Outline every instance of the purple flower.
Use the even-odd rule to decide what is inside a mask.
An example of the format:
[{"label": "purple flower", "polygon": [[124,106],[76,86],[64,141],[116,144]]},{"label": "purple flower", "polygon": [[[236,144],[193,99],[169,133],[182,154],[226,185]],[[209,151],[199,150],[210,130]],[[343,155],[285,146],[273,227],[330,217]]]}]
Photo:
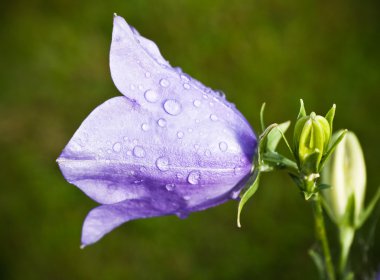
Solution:
[{"label": "purple flower", "polygon": [[255,135],[247,121],[221,93],[214,91],[188,76],[178,68],[173,68],[161,55],[155,43],[143,37],[122,18],[115,15],[110,58],[111,73],[115,85],[124,96],[112,98],[95,109],[80,126],[57,160],[60,168],[67,181],[75,185],[94,200],[102,205],[90,211],[84,222],[82,236],[82,246],[94,243],[116,227],[130,220],[174,214],[183,217],[194,211],[199,211],[217,205],[237,196],[250,175],[257,142]]}]

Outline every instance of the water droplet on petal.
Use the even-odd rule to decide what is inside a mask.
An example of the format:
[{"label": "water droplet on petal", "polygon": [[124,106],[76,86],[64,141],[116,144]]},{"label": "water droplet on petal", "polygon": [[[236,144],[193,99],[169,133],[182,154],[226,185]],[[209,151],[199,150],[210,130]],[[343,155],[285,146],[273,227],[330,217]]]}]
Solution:
[{"label": "water droplet on petal", "polygon": [[195,120],[196,123],[200,123],[200,120],[198,119]]},{"label": "water droplet on petal", "polygon": [[216,115],[212,114],[211,113],[210,118],[212,121],[217,121],[218,119]]},{"label": "water droplet on petal", "polygon": [[131,90],[135,90],[135,86],[132,84],[131,83],[130,88]]},{"label": "water droplet on petal", "polygon": [[139,90],[143,90],[143,86],[141,85],[139,85],[138,88]]},{"label": "water droplet on petal", "polygon": [[183,178],[183,175],[181,173],[177,173],[176,175],[177,179],[179,179]]},{"label": "water droplet on petal", "polygon": [[183,86],[184,88],[188,90],[189,88],[190,90],[190,85],[188,83],[184,83]]},{"label": "water droplet on petal", "polygon": [[116,142],[113,146],[113,151],[116,152],[120,152],[121,150],[121,144],[118,142]]},{"label": "water droplet on petal", "polygon": [[164,157],[159,157],[156,161],[156,165],[158,169],[162,171],[166,171],[169,170],[169,160],[168,158],[163,156]]},{"label": "water droplet on petal", "polygon": [[209,103],[212,108],[214,105],[214,104],[215,103],[211,102]]},{"label": "water droplet on petal", "polygon": [[177,137],[180,139],[182,139],[184,135],[185,134],[181,131],[180,130],[177,134]]},{"label": "water droplet on petal", "polygon": [[150,72],[146,72],[145,75],[146,79],[147,78],[151,77],[151,73]]},{"label": "water droplet on petal", "polygon": [[165,187],[168,191],[173,191],[175,189],[176,185],[172,183],[170,184],[166,184]]},{"label": "water droplet on petal", "polygon": [[228,148],[228,144],[227,143],[222,141],[222,142],[219,143],[219,147],[222,152],[228,151],[227,150]]},{"label": "water droplet on petal", "polygon": [[199,145],[195,144],[194,146],[195,150],[198,150],[199,149]]},{"label": "water droplet on petal", "polygon": [[188,176],[188,182],[193,185],[195,185],[199,183],[200,179],[200,172],[198,171],[191,171]]},{"label": "water droplet on petal", "polygon": [[144,131],[148,131],[149,129],[149,125],[147,123],[143,123],[141,126],[142,130]]},{"label": "water droplet on petal", "polygon": [[142,166],[141,168],[140,166],[140,172],[146,172],[147,168],[146,170],[146,167]]},{"label": "water droplet on petal", "polygon": [[[189,215],[189,213],[188,212],[180,211],[182,212],[177,212],[176,214],[178,218],[183,219],[187,218]],[[188,200],[191,198],[186,199]],[[185,197],[184,198],[186,201]]]},{"label": "water droplet on petal", "polygon": [[190,134],[193,130],[194,129],[188,128],[188,131]]},{"label": "water droplet on petal", "polygon": [[193,103],[194,106],[196,107],[200,107],[201,103],[202,102],[198,100],[194,100]]},{"label": "water droplet on petal", "polygon": [[157,122],[160,127],[165,127],[166,125],[166,120],[162,118],[157,121]]},{"label": "water droplet on petal", "polygon": [[157,102],[159,98],[159,96],[156,91],[150,89],[146,91],[144,95],[146,100],[151,103]]},{"label": "water droplet on petal", "polygon": [[127,155],[129,156],[133,154],[132,153],[131,151],[127,151]]},{"label": "water droplet on petal", "polygon": [[135,157],[141,158],[145,157],[145,150],[140,146],[135,146],[133,150],[133,153]]},{"label": "water droplet on petal", "polygon": [[211,157],[211,151],[207,149],[206,151],[205,149],[205,156],[209,157],[210,155]]},{"label": "water droplet on petal", "polygon": [[184,196],[183,199],[187,201],[190,200],[190,196]]},{"label": "water droplet on petal", "polygon": [[185,75],[181,75],[181,79],[186,82],[189,82],[190,81],[189,77],[188,77]]},{"label": "water droplet on petal", "polygon": [[203,98],[206,99],[208,99],[208,96],[205,94],[203,94]]},{"label": "water droplet on petal", "polygon": [[238,198],[240,193],[240,190],[233,190],[230,194],[231,199],[235,199],[234,200]]},{"label": "water droplet on petal", "polygon": [[179,102],[173,99],[169,99],[165,101],[164,105],[164,109],[168,114],[173,115],[178,115],[181,111],[181,106]]},{"label": "water droplet on petal", "polygon": [[170,83],[167,79],[161,79],[160,81],[160,85],[163,87],[167,87],[171,84]]}]

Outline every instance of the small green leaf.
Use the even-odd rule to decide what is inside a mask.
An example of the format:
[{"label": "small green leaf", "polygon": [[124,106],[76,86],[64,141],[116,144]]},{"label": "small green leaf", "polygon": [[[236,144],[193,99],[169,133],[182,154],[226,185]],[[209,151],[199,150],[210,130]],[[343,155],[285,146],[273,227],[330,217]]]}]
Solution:
[{"label": "small green leaf", "polygon": [[301,98],[300,101],[300,108],[297,118],[297,120],[301,118],[306,116],[306,113],[303,100]]},{"label": "small green leaf", "polygon": [[370,216],[379,200],[380,200],[380,187],[379,187],[375,195],[367,207],[359,216],[359,222],[358,220],[355,226],[357,227],[355,228],[360,228],[368,218]]},{"label": "small green leaf", "polygon": [[275,168],[282,169],[287,169],[293,173],[297,173],[298,169],[297,164],[293,161],[282,155],[276,152],[267,152],[262,155],[262,161],[263,161],[265,165],[269,165]]},{"label": "small green leaf", "polygon": [[290,121],[288,121],[278,125],[269,132],[267,138],[267,144],[266,146],[267,150],[271,151],[275,151],[281,139],[282,137],[283,139],[283,134],[286,132],[290,125]]},{"label": "small green leaf", "polygon": [[312,249],[311,248],[308,252],[309,255],[312,259],[313,260],[319,274],[320,278],[321,279],[325,279],[326,272],[325,269],[324,262],[322,257],[316,250]]},{"label": "small green leaf", "polygon": [[266,103],[264,102],[261,107],[260,112],[260,121],[262,133],[265,129],[264,114]]},{"label": "small green leaf", "polygon": [[318,190],[322,190],[326,189],[331,188],[331,186],[327,184],[320,184],[317,186]]},{"label": "small green leaf", "polygon": [[243,208],[246,203],[252,196],[257,190],[259,186],[259,182],[261,174],[262,173],[258,172],[257,171],[256,176],[254,175],[250,178],[253,178],[253,182],[251,182],[250,186],[246,190],[241,197],[241,200],[239,201],[237,219],[237,225],[240,229],[241,226],[240,219],[241,212]]},{"label": "small green leaf", "polygon": [[321,171],[325,163],[334,151],[337,146],[342,140],[347,132],[347,129],[346,129],[341,132],[341,133],[337,138],[326,153],[327,154],[324,154],[321,160],[319,167],[319,171]]},{"label": "small green leaf", "polygon": [[262,132],[262,133],[259,137],[258,150],[257,155],[259,164],[260,162],[261,164],[261,157],[264,152],[265,152],[267,141],[267,137],[269,133],[273,128],[277,126],[277,124],[275,123],[270,125]]},{"label": "small green leaf", "polygon": [[330,126],[330,134],[332,134],[333,125],[333,121],[335,114],[336,106],[337,105],[333,104],[332,108],[329,110],[325,117],[325,118],[328,122]]}]

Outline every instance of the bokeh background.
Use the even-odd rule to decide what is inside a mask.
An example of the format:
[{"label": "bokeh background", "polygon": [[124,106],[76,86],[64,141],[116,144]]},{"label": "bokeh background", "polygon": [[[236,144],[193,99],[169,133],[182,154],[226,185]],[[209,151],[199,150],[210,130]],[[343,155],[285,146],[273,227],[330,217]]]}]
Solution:
[{"label": "bokeh background", "polygon": [[[243,212],[243,229],[235,228],[237,202],[231,202],[203,212],[194,213],[184,220],[172,217],[133,221],[118,228],[98,243],[83,250],[79,249],[82,222],[88,211],[97,205],[75,187],[66,183],[54,161],[84,118],[98,105],[119,93],[112,83],[109,71],[108,58],[114,11],[123,16],[145,36],[155,41],[173,66],[180,66],[188,73],[211,87],[223,90],[255,128],[259,127],[258,111],[262,102],[267,102],[267,122],[277,122],[295,118],[301,97],[308,108],[324,114],[333,103],[337,104],[336,128],[349,128],[359,135],[367,160],[369,181],[367,198],[372,195],[380,179],[378,171],[379,148],[380,38],[380,6],[377,0],[291,1],[164,0],[84,1],[56,0],[16,0],[2,3],[0,11],[0,255],[0,279],[317,279],[317,272],[307,254],[314,241],[312,212],[286,174],[278,173],[264,176],[260,190]],[[355,258],[366,261],[361,270],[369,271],[378,267],[380,260],[380,229],[374,237],[374,246],[366,259],[358,252]],[[329,224],[331,243],[335,235],[333,224]],[[367,240],[368,227],[360,235]]]}]

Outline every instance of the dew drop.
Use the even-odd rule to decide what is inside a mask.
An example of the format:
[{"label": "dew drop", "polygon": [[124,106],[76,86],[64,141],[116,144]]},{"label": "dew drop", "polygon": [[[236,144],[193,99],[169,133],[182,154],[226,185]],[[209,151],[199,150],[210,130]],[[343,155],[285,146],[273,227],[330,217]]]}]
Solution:
[{"label": "dew drop", "polygon": [[195,144],[194,147],[195,150],[198,150],[199,149],[199,145]]},{"label": "dew drop", "polygon": [[135,86],[132,84],[131,83],[130,88],[131,90],[135,90]]},{"label": "dew drop", "polygon": [[186,82],[189,82],[190,81],[189,77],[188,77],[185,75],[181,75],[181,79]]},{"label": "dew drop", "polygon": [[[190,196],[184,196],[183,199],[187,201],[190,200]],[[181,212],[181,214],[182,214],[182,213]]]},{"label": "dew drop", "polygon": [[184,135],[185,134],[181,131],[180,130],[177,134],[177,137],[180,139],[182,139]]},{"label": "dew drop", "polygon": [[190,134],[193,130],[194,129],[188,128],[188,131]]},{"label": "dew drop", "polygon": [[204,154],[206,154],[204,155],[208,157],[211,156],[211,151],[207,149]]},{"label": "dew drop", "polygon": [[151,77],[151,73],[150,72],[146,72],[145,75],[146,79],[147,78]]},{"label": "dew drop", "polygon": [[231,192],[230,195],[231,199],[235,199],[234,200],[238,198],[240,193],[240,190],[235,190]]},{"label": "dew drop", "polygon": [[206,99],[208,99],[208,96],[205,94],[203,94],[203,98]]},{"label": "dew drop", "polygon": [[156,91],[150,89],[146,91],[144,95],[146,100],[151,103],[157,102],[159,98],[159,96]]},{"label": "dew drop", "polygon": [[176,175],[177,179],[179,179],[183,178],[183,175],[181,173],[177,173]]},{"label": "dew drop", "polygon": [[139,85],[138,88],[139,90],[143,90],[143,86],[141,85]]},{"label": "dew drop", "polygon": [[[187,218],[189,215],[189,213],[184,211],[179,211],[181,212],[177,212],[176,214],[178,218],[183,219]],[[188,199],[185,199],[185,197],[184,198],[185,200],[189,200],[190,198],[191,197],[186,197]]]},{"label": "dew drop", "polygon": [[127,155],[129,156],[133,154],[132,153],[131,151],[127,151]]},{"label": "dew drop", "polygon": [[168,191],[173,191],[175,189],[176,185],[172,183],[170,184],[166,184],[165,187]]},{"label": "dew drop", "polygon": [[212,108],[214,105],[214,104],[215,103],[211,102],[209,103]]},{"label": "dew drop", "polygon": [[149,125],[147,123],[143,123],[141,126],[142,130],[144,131],[148,131],[149,129]]},{"label": "dew drop", "polygon": [[227,143],[222,141],[222,142],[219,143],[219,147],[222,152],[228,151],[227,150],[228,148],[228,144]]},{"label": "dew drop", "polygon": [[157,121],[157,122],[160,127],[165,127],[166,125],[166,120],[162,118]]},{"label": "dew drop", "polygon": [[168,114],[173,115],[178,115],[181,111],[181,106],[179,102],[173,99],[169,99],[165,101],[164,105],[164,109]]},{"label": "dew drop", "polygon": [[194,99],[193,104],[195,107],[200,107],[201,103],[199,100],[195,100]]},{"label": "dew drop", "polygon": [[156,161],[156,165],[158,169],[162,171],[166,171],[169,170],[169,162],[168,158],[167,158],[163,156],[164,157],[159,157]]},{"label": "dew drop", "polygon": [[145,150],[140,146],[135,146],[133,150],[133,155],[138,158],[142,158],[145,157]]},{"label": "dew drop", "polygon": [[116,152],[120,152],[121,150],[121,144],[118,142],[116,142],[113,146],[113,151]]},{"label": "dew drop", "polygon": [[188,83],[184,83],[183,85],[184,89],[188,89],[186,90],[190,89],[190,85]]},{"label": "dew drop", "polygon": [[210,118],[212,121],[217,121],[218,119],[216,115],[212,114],[211,113]]},{"label": "dew drop", "polygon": [[200,120],[198,119],[195,120],[196,123],[200,123]]},{"label": "dew drop", "polygon": [[161,79],[160,81],[160,85],[163,87],[167,87],[171,84],[170,83],[167,79]]},{"label": "dew drop", "polygon": [[141,168],[140,166],[140,172],[146,172],[147,168],[146,170],[146,167],[142,166]]},{"label": "dew drop", "polygon": [[199,184],[200,178],[200,172],[196,171],[191,171],[189,174],[187,179],[190,184],[194,185]]}]

